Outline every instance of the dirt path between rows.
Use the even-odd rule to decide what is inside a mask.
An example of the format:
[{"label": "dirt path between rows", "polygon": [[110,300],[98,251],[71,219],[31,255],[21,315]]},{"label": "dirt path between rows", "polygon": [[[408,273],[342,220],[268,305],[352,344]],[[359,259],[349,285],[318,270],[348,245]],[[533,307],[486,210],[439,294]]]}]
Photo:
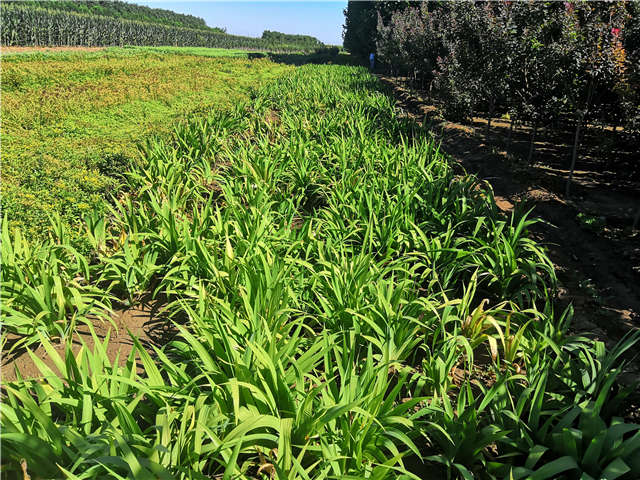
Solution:
[{"label": "dirt path between rows", "polygon": [[[142,298],[135,306],[126,309],[114,310],[111,316],[112,322],[101,320],[94,321],[92,325],[97,338],[103,342],[108,334],[107,357],[111,363],[118,357],[120,366],[124,366],[135,345],[130,335],[135,336],[143,347],[154,357],[153,346],[160,347],[175,337],[176,331],[171,324],[162,313],[163,302]],[[3,352],[1,363],[1,377],[2,383],[10,382],[16,380],[16,368],[23,378],[37,378],[43,375],[27,351],[22,348],[10,353]],[[83,346],[93,351],[95,341],[86,325],[78,325],[72,340],[72,350],[75,356]],[[32,346],[32,353],[39,358],[50,368],[57,373],[53,362],[42,345]],[[64,359],[66,344],[58,339],[52,339],[52,343],[56,352]],[[139,373],[142,373],[142,366],[138,363]]]},{"label": "dirt path between rows", "polygon": [[[505,150],[509,125],[505,122],[493,121],[489,143],[485,138],[486,121],[477,118],[468,126],[438,119],[434,107],[426,104],[418,94],[391,78],[379,76],[395,97],[401,112],[420,121],[429,121],[442,149],[467,170],[485,180],[492,186],[498,207],[508,213],[519,203],[534,207],[534,216],[544,220],[532,229],[533,236],[548,248],[550,257],[556,268],[560,284],[557,302],[560,307],[573,304],[575,310],[573,327],[576,331],[591,332],[610,344],[630,330],[640,328],[640,231],[630,231],[634,213],[640,205],[640,183],[629,173],[616,179],[615,172],[590,170],[591,163],[582,161],[584,170],[578,170],[571,200],[564,199],[564,181],[568,172],[562,169],[563,156],[558,160],[558,153],[545,137],[536,143],[535,163],[529,167],[524,161],[514,162],[514,155],[526,156],[529,145],[527,133],[514,134],[509,154]],[[606,219],[606,227],[600,232],[589,231],[577,218],[580,212]]]}]

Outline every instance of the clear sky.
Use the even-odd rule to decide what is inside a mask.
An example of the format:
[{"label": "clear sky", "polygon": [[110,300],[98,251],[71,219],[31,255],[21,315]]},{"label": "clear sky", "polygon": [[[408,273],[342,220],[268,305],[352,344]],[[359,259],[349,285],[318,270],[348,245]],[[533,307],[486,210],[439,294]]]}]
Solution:
[{"label": "clear sky", "polygon": [[324,43],[335,45],[342,45],[342,26],[344,22],[343,10],[346,6],[347,1],[215,1],[199,0],[195,1],[128,0],[132,3],[171,10],[180,13],[190,14],[203,18],[209,26],[226,28],[228,33],[248,36],[259,37],[265,29],[294,34],[304,34],[314,36]]}]

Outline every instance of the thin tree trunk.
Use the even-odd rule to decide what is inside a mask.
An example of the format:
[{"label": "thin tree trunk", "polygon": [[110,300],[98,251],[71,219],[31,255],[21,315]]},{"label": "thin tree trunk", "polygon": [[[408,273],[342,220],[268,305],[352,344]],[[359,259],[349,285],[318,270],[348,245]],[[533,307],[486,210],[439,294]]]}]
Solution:
[{"label": "thin tree trunk", "polygon": [[534,123],[532,133],[531,131],[530,146],[527,162],[527,163],[531,165],[535,147],[535,141],[537,130],[537,119]]},{"label": "thin tree trunk", "polygon": [[506,148],[507,152],[510,150],[512,141],[513,127],[513,120],[514,119],[510,118],[510,125],[508,137],[507,142],[507,146]]},{"label": "thin tree trunk", "polygon": [[566,189],[565,193],[566,197],[569,197],[570,193],[571,184],[573,177],[577,156],[577,153],[579,145],[579,141],[580,131],[584,122],[586,116],[589,109],[591,99],[593,92],[593,81],[590,81],[588,89],[588,92],[584,110],[580,114],[578,123],[576,127],[570,170],[566,185]]},{"label": "thin tree trunk", "polygon": [[489,142],[491,123],[492,118],[495,106],[495,102],[493,98],[492,98],[489,105],[487,124],[486,130],[485,141],[488,145]]},{"label": "thin tree trunk", "polygon": [[579,137],[582,125],[582,116],[576,126],[572,154],[572,158],[569,175],[566,185],[565,196],[569,198],[571,184],[573,177],[577,156],[577,153],[579,141]]},{"label": "thin tree trunk", "polygon": [[639,207],[634,218],[633,224],[632,226],[632,230],[635,230],[638,226],[640,223],[640,207]]}]

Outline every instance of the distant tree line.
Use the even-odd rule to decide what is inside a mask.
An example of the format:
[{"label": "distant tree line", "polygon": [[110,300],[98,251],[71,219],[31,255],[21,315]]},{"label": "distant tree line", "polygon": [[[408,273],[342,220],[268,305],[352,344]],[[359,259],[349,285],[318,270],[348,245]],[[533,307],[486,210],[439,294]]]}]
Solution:
[{"label": "distant tree line", "polygon": [[157,23],[170,26],[201,29],[210,29],[202,18],[191,15],[177,13],[169,10],[149,7],[117,0],[93,0],[89,1],[77,0],[25,0],[17,2],[7,1],[6,4],[15,3],[27,7],[103,16],[150,23]]},{"label": "distant tree line", "polygon": [[281,32],[265,30],[263,33],[261,38],[266,41],[274,43],[289,44],[293,44],[303,46],[306,48],[311,49],[319,48],[325,46],[322,42],[313,36],[281,33]]},{"label": "distant tree line", "polygon": [[60,10],[37,8],[33,5],[20,2],[9,2],[2,5],[2,24],[0,34],[1,44],[7,46],[116,46],[129,45],[152,46],[195,46],[225,48],[238,48],[282,52],[313,51],[318,47],[317,43],[310,45],[308,40],[292,39],[288,43],[276,39],[247,37],[227,34],[219,29],[190,28],[171,26],[155,22],[144,22],[113,17],[78,13]]},{"label": "distant tree line", "polygon": [[[392,74],[406,77],[429,92],[440,103],[445,117],[456,120],[468,119],[474,115],[487,117],[487,135],[493,118],[507,114],[513,122],[530,124],[532,138],[529,160],[533,153],[534,138],[540,128],[573,125],[575,139],[570,168],[573,173],[584,125],[597,123],[615,127],[623,126],[626,133],[637,136],[640,131],[640,2],[538,2],[534,1],[416,2],[349,2],[345,14],[344,47],[358,56],[375,51],[382,67]],[[569,194],[571,173],[566,187]]]}]

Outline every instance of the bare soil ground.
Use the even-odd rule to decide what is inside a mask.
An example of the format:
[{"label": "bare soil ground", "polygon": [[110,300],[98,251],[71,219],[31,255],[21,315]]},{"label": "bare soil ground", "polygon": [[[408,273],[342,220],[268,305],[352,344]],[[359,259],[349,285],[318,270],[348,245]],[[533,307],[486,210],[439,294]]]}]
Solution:
[{"label": "bare soil ground", "polygon": [[[493,120],[490,133],[486,138],[486,120],[478,118],[467,124],[444,121],[438,114],[437,108],[425,101],[425,97],[396,79],[380,76],[396,99],[398,107],[407,115],[421,122],[429,122],[443,150],[468,171],[487,181],[494,190],[497,207],[508,214],[519,204],[527,208],[534,207],[533,216],[544,220],[532,229],[532,235],[548,248],[548,253],[556,268],[560,285],[556,301],[559,308],[572,304],[574,308],[573,329],[577,332],[589,332],[610,345],[631,330],[640,329],[640,230],[632,230],[634,216],[640,207],[640,160],[637,149],[623,143],[618,131],[591,128],[587,129],[576,167],[571,197],[566,199],[564,195],[571,155],[572,132],[541,132],[537,136],[532,164],[527,163],[530,141],[530,129],[515,128],[509,145],[509,122]],[[603,225],[592,229],[580,220],[580,214],[597,219]],[[640,369],[637,364],[629,374],[629,380],[640,380]]]},{"label": "bare soil ground", "polygon": [[[171,324],[162,313],[161,309],[163,302],[143,298],[140,302],[131,308],[114,311],[112,316],[113,324],[107,321],[97,321],[92,324],[98,339],[103,340],[109,334],[109,341],[107,351],[107,356],[112,363],[118,357],[120,365],[125,365],[128,356],[134,347],[131,335],[135,336],[146,350],[153,356],[153,346],[160,346],[171,340],[175,335],[175,331]],[[1,378],[3,383],[16,380],[16,367],[24,378],[36,378],[42,375],[26,349],[21,349],[9,354],[3,353],[1,364]],[[91,350],[94,346],[94,340],[88,328],[83,325],[79,325],[72,339],[72,350],[76,355],[84,343]],[[31,351],[48,366],[56,371],[54,365],[45,349],[41,345]],[[54,341],[52,345],[63,359],[66,347],[64,341]]]},{"label": "bare soil ground", "polygon": [[76,47],[72,46],[62,47],[51,47],[21,46],[14,46],[10,47],[6,46],[2,46],[0,49],[1,54],[27,53],[36,52],[50,52],[73,51],[97,51],[103,49],[107,47]]}]

